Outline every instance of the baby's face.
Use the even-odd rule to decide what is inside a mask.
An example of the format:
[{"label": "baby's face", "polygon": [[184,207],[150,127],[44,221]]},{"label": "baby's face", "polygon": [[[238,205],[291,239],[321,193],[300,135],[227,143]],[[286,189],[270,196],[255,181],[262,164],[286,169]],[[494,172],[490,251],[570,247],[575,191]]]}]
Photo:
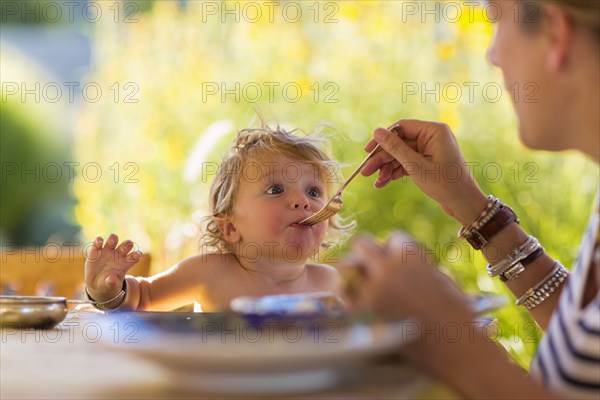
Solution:
[{"label": "baby's face", "polygon": [[234,208],[232,222],[239,235],[238,243],[241,252],[248,251],[247,258],[258,258],[284,262],[303,262],[318,250],[327,230],[328,220],[311,227],[298,224],[298,222],[310,216],[322,208],[328,200],[328,194],[320,172],[315,166],[279,155],[268,155],[246,162],[242,171],[236,201]]}]

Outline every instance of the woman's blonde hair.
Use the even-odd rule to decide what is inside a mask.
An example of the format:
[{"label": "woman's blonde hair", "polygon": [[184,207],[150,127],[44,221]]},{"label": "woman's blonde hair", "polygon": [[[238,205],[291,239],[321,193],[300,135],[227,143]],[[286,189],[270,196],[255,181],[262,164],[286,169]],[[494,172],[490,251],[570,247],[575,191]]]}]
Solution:
[{"label": "woman's blonde hair", "polygon": [[[239,132],[221,163],[218,171],[211,185],[209,203],[211,214],[203,219],[203,234],[200,240],[200,244],[203,250],[216,251],[223,253],[231,252],[230,246],[225,240],[219,225],[232,216],[241,179],[247,162],[258,160],[267,153],[282,155],[290,159],[313,165],[324,183],[327,191],[327,197],[333,192],[335,183],[340,183],[339,166],[320,147],[325,143],[325,139],[307,135],[302,136],[293,134],[299,130],[287,131],[280,127],[272,128],[267,126],[257,129],[244,129]],[[342,235],[346,236],[348,231],[354,226],[354,221],[344,225],[340,216],[336,215],[329,219],[329,236],[333,239],[340,239]]]},{"label": "woman's blonde hair", "polygon": [[546,4],[554,4],[565,10],[571,17],[575,23],[588,29],[595,34],[597,39],[600,39],[600,1],[596,0],[520,0],[521,7],[524,12],[522,13],[524,22],[539,21],[539,9]]}]

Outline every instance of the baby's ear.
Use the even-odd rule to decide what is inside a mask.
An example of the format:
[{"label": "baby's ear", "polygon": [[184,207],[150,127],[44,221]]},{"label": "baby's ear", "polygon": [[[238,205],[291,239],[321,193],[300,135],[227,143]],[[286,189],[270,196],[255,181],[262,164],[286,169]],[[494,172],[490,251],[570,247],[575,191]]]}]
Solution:
[{"label": "baby's ear", "polygon": [[240,241],[241,237],[240,233],[229,219],[219,223],[219,228],[221,231],[225,240],[230,243],[236,243]]}]

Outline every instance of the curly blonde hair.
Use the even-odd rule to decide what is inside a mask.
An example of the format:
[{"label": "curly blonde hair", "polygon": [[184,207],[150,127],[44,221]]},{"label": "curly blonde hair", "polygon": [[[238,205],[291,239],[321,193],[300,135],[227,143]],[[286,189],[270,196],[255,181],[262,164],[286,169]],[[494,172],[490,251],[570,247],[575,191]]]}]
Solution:
[{"label": "curly blonde hair", "polygon": [[[312,165],[316,168],[325,185],[328,195],[334,191],[333,185],[340,182],[339,166],[320,148],[326,140],[310,135],[301,136],[293,134],[299,130],[287,131],[280,127],[272,128],[266,126],[261,128],[240,130],[223,160],[211,185],[209,198],[210,214],[203,219],[203,234],[200,239],[201,247],[215,250],[222,253],[231,253],[231,248],[225,240],[219,224],[231,217],[236,199],[244,166],[250,160],[256,160],[266,153],[275,153],[300,162]],[[345,224],[339,214],[329,218],[329,237],[334,240],[339,240],[348,236],[351,229],[355,225],[354,221]]]}]

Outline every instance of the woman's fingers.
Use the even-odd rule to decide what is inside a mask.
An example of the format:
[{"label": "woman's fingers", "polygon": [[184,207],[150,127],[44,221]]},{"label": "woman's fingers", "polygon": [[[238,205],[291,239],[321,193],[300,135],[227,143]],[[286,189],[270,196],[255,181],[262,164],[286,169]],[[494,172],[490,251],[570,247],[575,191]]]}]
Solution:
[{"label": "woman's fingers", "polygon": [[359,238],[354,242],[353,251],[363,267],[365,277],[370,280],[376,280],[382,275],[381,266],[385,260],[385,253],[383,247],[370,238],[364,236]]},{"label": "woman's fingers", "polygon": [[384,165],[395,160],[394,156],[393,156],[385,151],[381,151],[374,156],[369,160],[367,162],[363,168],[362,167],[361,174],[364,176],[369,176],[378,170]]},{"label": "woman's fingers", "polygon": [[400,165],[401,166],[396,167],[392,173],[390,180],[397,180],[402,178],[408,175],[404,167]]},{"label": "woman's fingers", "polygon": [[374,184],[375,187],[380,188],[385,186],[392,181],[396,180],[403,177],[407,175],[405,168],[395,159],[386,164],[381,168],[377,179]]},{"label": "woman's fingers", "polygon": [[361,261],[355,254],[351,253],[342,259],[338,265],[338,268],[342,277],[342,283],[341,292],[344,298],[344,302],[348,304],[352,308],[356,308],[359,306],[358,302],[364,289],[365,280],[366,280],[365,268]]},{"label": "woman's fingers", "polygon": [[368,152],[370,153],[377,145],[378,144],[376,140],[375,139],[371,139],[364,148],[366,152]]},{"label": "woman's fingers", "polygon": [[407,245],[412,245],[416,244],[415,240],[408,234],[404,232],[400,231],[396,231],[391,234],[385,246],[386,251],[393,256],[395,255],[402,254]]},{"label": "woman's fingers", "polygon": [[[375,132],[387,132],[385,133],[376,135],[385,135],[391,139],[386,144],[382,144],[383,151],[380,152],[371,158],[365,165],[361,171],[362,176],[369,176],[381,169],[388,164],[392,163],[395,169],[402,164],[409,165],[423,162],[422,158],[417,151],[417,144],[416,140],[410,139],[406,140],[399,137],[393,132],[387,131],[379,127]],[[404,148],[403,152],[412,154],[409,157],[404,156],[399,158],[397,153],[400,146]],[[373,139],[367,145],[364,149],[369,149],[373,147],[377,144],[377,140]],[[394,151],[388,151],[389,148],[394,148]],[[412,170],[415,168],[410,168],[408,169]]]},{"label": "woman's fingers", "polygon": [[402,133],[402,138],[410,140],[415,140],[427,133],[433,131],[439,131],[448,130],[449,132],[449,127],[445,124],[436,122],[426,121],[411,119],[404,119],[397,121],[394,125],[399,127],[399,128]]},{"label": "woman's fingers", "polygon": [[374,133],[374,137],[383,149],[401,164],[418,164],[423,162],[423,157],[411,147],[405,143],[405,141],[396,134],[381,128],[377,128]]},{"label": "woman's fingers", "polygon": [[390,181],[394,168],[393,162],[389,162],[391,163],[384,164],[381,168],[377,179],[375,183],[376,188],[378,186],[376,185],[386,182]]}]

